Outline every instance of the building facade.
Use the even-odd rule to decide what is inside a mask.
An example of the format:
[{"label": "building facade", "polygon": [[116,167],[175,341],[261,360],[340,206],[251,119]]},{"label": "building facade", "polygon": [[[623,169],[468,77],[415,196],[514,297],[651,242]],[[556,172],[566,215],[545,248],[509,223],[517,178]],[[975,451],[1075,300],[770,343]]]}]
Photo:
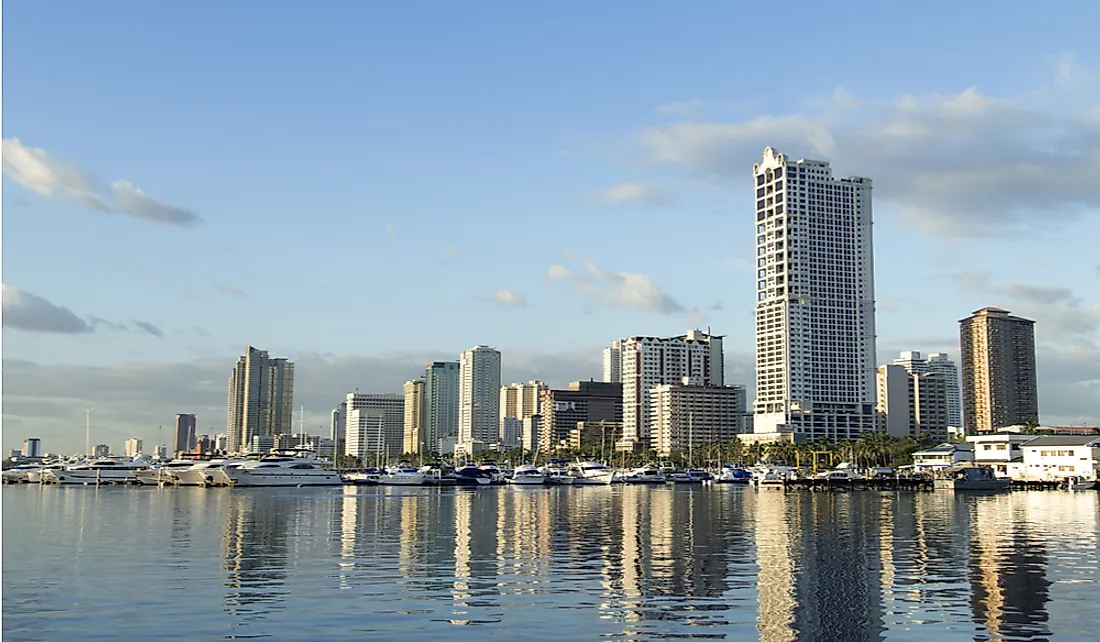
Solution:
[{"label": "building facade", "polygon": [[654,427],[650,417],[650,391],[658,385],[682,383],[686,378],[692,385],[724,385],[723,337],[692,329],[685,335],[666,338],[637,336],[622,340],[620,344],[623,400],[623,437],[617,448],[625,450],[643,450],[651,447]]},{"label": "building facade", "polygon": [[877,372],[877,395],[876,408],[879,424],[879,430],[893,437],[929,435],[934,443],[941,443],[948,440],[948,414],[947,383],[937,372],[911,372],[901,365],[882,365]]},{"label": "building facade", "polygon": [[1004,427],[1038,421],[1038,404],[1034,330],[1034,321],[1010,315],[1009,311],[992,306],[975,311],[971,317],[960,320],[960,339],[962,355],[963,422],[968,432],[981,433],[992,432]]},{"label": "building facade", "polygon": [[403,390],[404,395],[403,446],[403,452],[414,454],[429,453],[430,449],[427,443],[423,420],[425,398],[424,393],[425,383],[423,379],[406,381]]},{"label": "building facade", "polygon": [[343,402],[333,410],[330,415],[330,433],[329,437],[332,441],[334,445],[334,449],[336,453],[343,454],[344,450],[345,436],[346,402]]},{"label": "building facade", "polygon": [[801,433],[809,439],[844,440],[875,429],[875,305],[872,232],[872,180],[859,177],[835,179],[828,162],[808,160],[793,161],[770,147],[764,150],[763,162],[754,165],[756,261],[756,400],[753,407],[755,433]]},{"label": "building facade", "polygon": [[621,422],[623,418],[623,384],[587,381],[570,382],[568,389],[545,389],[541,391],[540,418],[538,424],[538,449],[542,452],[550,452],[561,447],[569,447],[571,432],[582,422]]},{"label": "building facade", "polygon": [[195,414],[177,414],[175,418],[174,429],[174,453],[191,452],[195,447],[197,436],[197,420]]},{"label": "building facade", "polygon": [[136,437],[125,440],[124,444],[124,455],[127,457],[135,457],[143,453],[143,440],[139,438]]},{"label": "building facade", "polygon": [[674,454],[687,454],[704,445],[726,441],[745,432],[745,418],[747,407],[745,388],[739,386],[715,386],[666,384],[654,387],[650,398],[651,410],[654,426],[654,447],[659,457],[668,457]]},{"label": "building facade", "polygon": [[435,361],[427,365],[424,378],[425,382],[424,394],[425,402],[422,419],[425,429],[427,442],[433,451],[437,453],[452,452],[457,442],[459,405],[460,362]]},{"label": "building facade", "polygon": [[21,453],[22,457],[29,458],[42,458],[41,439],[32,437],[25,440]]},{"label": "building facade", "polygon": [[345,455],[362,459],[375,458],[380,461],[400,455],[403,451],[405,407],[404,395],[388,393],[362,393],[354,392],[347,395],[346,404],[347,412],[345,423]]},{"label": "building facade", "polygon": [[228,447],[230,452],[240,452],[250,445],[254,435],[271,435],[293,432],[293,392],[294,364],[284,358],[270,358],[268,352],[248,345],[245,355],[240,356],[229,378],[227,420]]},{"label": "building facade", "polygon": [[548,389],[547,384],[534,380],[524,383],[515,383],[502,387],[500,391],[500,403],[501,427],[499,435],[499,441],[509,447],[517,447],[521,442],[521,434],[523,422],[526,418],[539,414],[539,408],[541,391]]},{"label": "building facade", "polygon": [[893,365],[898,365],[903,367],[912,374],[934,373],[939,375],[944,382],[947,407],[947,423],[948,427],[963,428],[962,411],[962,395],[958,367],[946,353],[931,353],[924,359],[919,351],[907,351],[901,353],[899,357],[893,361]]},{"label": "building facade", "polygon": [[496,443],[499,437],[500,419],[501,353],[494,348],[479,345],[462,353],[460,360],[459,411],[458,439],[459,443],[471,443],[476,442],[485,444]]},{"label": "building facade", "polygon": [[622,383],[622,357],[621,340],[613,340],[609,347],[604,348],[602,358],[602,380],[606,383]]},{"label": "building facade", "polygon": [[1022,453],[1022,479],[1052,481],[1070,478],[1079,478],[1087,480],[1097,480],[1100,473],[1100,435],[1076,436],[1052,435],[1036,437],[1022,444],[1020,448]]}]

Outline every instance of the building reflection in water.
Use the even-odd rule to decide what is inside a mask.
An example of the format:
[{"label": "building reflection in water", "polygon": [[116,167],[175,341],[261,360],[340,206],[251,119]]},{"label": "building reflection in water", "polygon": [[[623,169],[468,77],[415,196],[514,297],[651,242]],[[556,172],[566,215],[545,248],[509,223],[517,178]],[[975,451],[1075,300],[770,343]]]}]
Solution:
[{"label": "building reflection in water", "polygon": [[255,606],[280,602],[284,599],[287,561],[288,516],[296,508],[283,497],[270,494],[244,491],[230,494],[226,506],[226,519],[223,532],[223,569],[225,573],[226,607],[233,615],[261,616],[267,612],[267,608]]}]

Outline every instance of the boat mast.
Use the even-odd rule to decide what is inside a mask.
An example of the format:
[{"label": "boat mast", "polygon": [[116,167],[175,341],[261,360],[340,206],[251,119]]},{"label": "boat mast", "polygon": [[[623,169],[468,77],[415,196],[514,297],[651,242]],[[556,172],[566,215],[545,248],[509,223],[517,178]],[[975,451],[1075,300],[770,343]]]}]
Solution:
[{"label": "boat mast", "polygon": [[[689,433],[688,437],[689,441],[689,459],[688,463],[689,469],[693,467],[693,412],[689,412]],[[709,333],[709,327],[708,330]]]},{"label": "boat mast", "polygon": [[86,457],[91,457],[90,434],[90,408],[86,408],[86,449]]},{"label": "boat mast", "polygon": [[299,433],[299,447],[304,447],[304,405],[300,405],[300,410]]}]

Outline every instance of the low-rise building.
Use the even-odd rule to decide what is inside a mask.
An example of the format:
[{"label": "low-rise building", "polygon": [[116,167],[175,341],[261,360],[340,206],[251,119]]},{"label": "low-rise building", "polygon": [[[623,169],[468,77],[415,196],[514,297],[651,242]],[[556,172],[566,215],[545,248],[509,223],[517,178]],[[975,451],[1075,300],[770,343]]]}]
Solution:
[{"label": "low-rise building", "polygon": [[1023,479],[1047,481],[1059,480],[1074,477],[1090,480],[1097,479],[1100,468],[1100,435],[1076,436],[1052,435],[1035,437],[1021,445],[1022,459],[1021,475]]},{"label": "low-rise building", "polygon": [[918,451],[913,453],[913,468],[918,471],[929,472],[967,462],[974,462],[974,444],[968,443],[942,443],[936,446]]},{"label": "low-rise building", "polygon": [[1010,468],[1022,465],[1022,456],[1021,445],[1035,438],[1031,435],[1008,432],[999,432],[967,436],[967,442],[974,445],[974,463],[993,467],[999,477],[1007,477],[1011,476]]}]

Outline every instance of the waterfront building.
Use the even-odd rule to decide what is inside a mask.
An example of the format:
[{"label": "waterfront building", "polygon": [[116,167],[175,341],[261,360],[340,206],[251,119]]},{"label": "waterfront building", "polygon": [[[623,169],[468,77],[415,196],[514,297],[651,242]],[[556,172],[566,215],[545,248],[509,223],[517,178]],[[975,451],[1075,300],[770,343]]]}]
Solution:
[{"label": "waterfront building", "polygon": [[175,416],[173,453],[191,452],[195,446],[197,435],[197,422],[195,414],[178,414]]},{"label": "waterfront building", "polygon": [[745,432],[745,418],[747,407],[745,388],[738,386],[717,386],[695,385],[686,382],[681,384],[664,384],[653,388],[650,397],[651,411],[654,428],[654,447],[659,457],[667,457],[709,444],[726,441]]},{"label": "waterfront building", "polygon": [[541,415],[535,415],[522,420],[520,440],[520,446],[524,451],[531,452],[535,452],[538,448],[541,420]]},{"label": "waterfront building", "polygon": [[1020,445],[1022,460],[1021,475],[1023,479],[1050,481],[1076,477],[1095,481],[1100,475],[1100,435],[1048,435],[1036,437]]},{"label": "waterfront building", "polygon": [[962,368],[964,425],[968,432],[981,433],[993,432],[1001,428],[1038,420],[1038,405],[1034,329],[1034,321],[1011,315],[1008,310],[986,306],[959,322],[962,354]]},{"label": "waterfront building", "polygon": [[271,435],[293,432],[293,394],[294,364],[284,358],[271,358],[267,352],[248,345],[245,355],[240,356],[229,378],[227,424],[228,448],[229,452],[238,452],[251,444],[253,435]]},{"label": "waterfront building", "polygon": [[354,392],[348,394],[345,402],[347,410],[345,425],[345,455],[362,459],[372,456],[383,459],[400,455],[403,451],[405,408],[404,395],[389,393],[364,393]]},{"label": "waterfront building", "polygon": [[622,419],[624,424],[623,437],[617,447],[623,450],[644,450],[651,447],[654,427],[649,415],[650,407],[650,392],[656,385],[679,384],[687,377],[693,385],[707,385],[720,386],[724,384],[723,337],[693,329],[685,335],[665,338],[636,336],[620,341],[622,384]]},{"label": "waterfront building", "polygon": [[427,365],[424,378],[425,382],[424,394],[425,402],[423,418],[427,442],[435,453],[446,453],[453,452],[458,434],[459,383],[460,362],[435,361]]},{"label": "waterfront building", "polygon": [[1015,432],[997,432],[967,436],[966,441],[974,445],[974,459],[976,463],[994,468],[999,477],[1009,477],[1014,469],[1022,465],[1022,453],[1021,446],[1031,440],[1033,436]]},{"label": "waterfront building", "polygon": [[922,358],[920,351],[904,351],[893,361],[894,365],[903,366],[910,374],[934,373],[940,375],[944,382],[947,408],[947,424],[949,428],[963,428],[962,411],[962,395],[958,368],[947,353],[938,352],[929,354],[926,358]]},{"label": "waterfront building", "polygon": [[500,422],[501,355],[497,349],[480,345],[462,353],[460,359],[459,406],[458,442],[468,444],[475,442],[486,444],[495,443],[499,440]]},{"label": "waterfront building", "polygon": [[918,451],[913,453],[913,466],[916,471],[932,472],[960,464],[974,461],[974,445],[970,443],[956,443],[944,442],[936,446]]},{"label": "waterfront building", "polygon": [[882,365],[877,372],[877,393],[876,410],[879,421],[879,429],[892,437],[920,436],[927,433],[935,443],[948,441],[948,416],[947,383],[940,374],[932,372],[911,372],[901,365]]},{"label": "waterfront building", "polygon": [[764,149],[763,161],[754,165],[756,264],[756,400],[753,406],[755,433],[777,437],[796,432],[809,439],[846,440],[875,429],[875,303],[872,234],[872,180],[860,177],[835,179],[828,162],[812,160],[791,160],[771,147]]},{"label": "waterfront building", "polygon": [[426,439],[426,433],[423,420],[424,410],[424,393],[425,383],[422,378],[405,382],[403,390],[404,396],[403,443],[403,452],[413,454],[425,453],[430,451]]},{"label": "waterfront building", "polygon": [[37,459],[42,457],[41,440],[40,438],[33,437],[25,439],[21,453],[21,456],[26,458]]},{"label": "waterfront building", "polygon": [[606,383],[622,383],[622,355],[621,340],[613,340],[609,347],[604,348],[602,356],[602,380]]},{"label": "waterfront building", "polygon": [[542,452],[550,452],[560,447],[569,447],[570,433],[582,422],[623,422],[623,384],[588,381],[570,382],[568,389],[545,389],[541,390],[540,418],[538,424],[538,449]]},{"label": "waterfront building", "polygon": [[143,454],[143,440],[134,436],[133,438],[127,439],[124,443],[124,453],[125,457],[134,457]]},{"label": "waterfront building", "polygon": [[335,452],[342,454],[344,450],[345,434],[346,402],[340,402],[342,403],[331,411],[330,418],[330,439],[333,441]]},{"label": "waterfront building", "polygon": [[524,383],[514,383],[502,387],[500,391],[500,404],[501,426],[498,440],[509,448],[517,447],[521,441],[521,433],[524,419],[539,414],[540,393],[548,388],[547,384],[534,380]]}]

